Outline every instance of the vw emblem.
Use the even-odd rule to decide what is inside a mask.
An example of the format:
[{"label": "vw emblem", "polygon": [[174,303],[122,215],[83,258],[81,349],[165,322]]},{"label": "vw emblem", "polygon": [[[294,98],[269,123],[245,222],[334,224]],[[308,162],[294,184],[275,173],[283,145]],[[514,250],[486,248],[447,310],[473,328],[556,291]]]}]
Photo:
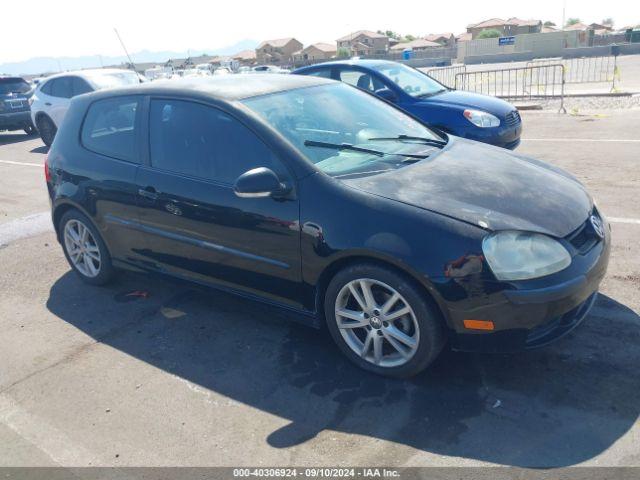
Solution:
[{"label": "vw emblem", "polygon": [[590,220],[592,226],[597,235],[602,239],[605,237],[604,227],[601,219],[594,215],[591,215]]}]

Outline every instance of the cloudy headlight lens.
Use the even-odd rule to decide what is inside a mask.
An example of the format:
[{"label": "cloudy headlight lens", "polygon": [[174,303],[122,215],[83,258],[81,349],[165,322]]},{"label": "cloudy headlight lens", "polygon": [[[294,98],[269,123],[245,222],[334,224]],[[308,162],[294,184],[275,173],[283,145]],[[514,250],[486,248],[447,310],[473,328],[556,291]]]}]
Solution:
[{"label": "cloudy headlight lens", "polygon": [[571,259],[569,252],[557,241],[545,235],[533,233],[514,231],[504,231],[488,235],[483,241],[483,250],[485,258],[497,278],[506,281],[530,279],[545,276],[559,271],[570,265]]},{"label": "cloudy headlight lens", "polygon": [[466,109],[463,113],[464,117],[469,121],[478,127],[483,128],[492,127],[496,127],[500,125],[500,120],[495,116],[487,112],[476,110]]}]

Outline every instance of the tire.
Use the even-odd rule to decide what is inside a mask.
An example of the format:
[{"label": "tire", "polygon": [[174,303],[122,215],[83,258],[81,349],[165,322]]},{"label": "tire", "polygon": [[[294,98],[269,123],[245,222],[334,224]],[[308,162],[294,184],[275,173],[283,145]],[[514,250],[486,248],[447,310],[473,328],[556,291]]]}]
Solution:
[{"label": "tire", "polygon": [[[324,308],[328,329],[339,348],[353,363],[366,370],[388,377],[404,378],[416,375],[427,367],[440,353],[445,343],[445,333],[440,313],[433,307],[423,291],[408,278],[392,269],[373,264],[363,263],[348,267],[336,274],[329,284],[325,296]],[[362,282],[372,296],[365,295]],[[338,310],[351,316],[345,317],[337,314]],[[360,296],[358,300],[350,287]],[[368,303],[365,297],[374,299]]]},{"label": "tire", "polygon": [[[109,252],[101,236],[91,221],[82,213],[75,209],[67,212],[61,218],[58,228],[64,253],[67,260],[72,268],[84,282],[93,285],[103,285],[109,282],[114,276],[114,270]],[[87,234],[83,243],[79,237],[85,232],[85,228]],[[76,238],[69,229],[76,233]]]},{"label": "tire", "polygon": [[55,136],[57,132],[57,128],[51,119],[45,115],[41,115],[36,122],[37,129],[39,133],[42,140],[47,147],[50,147],[54,140]]}]

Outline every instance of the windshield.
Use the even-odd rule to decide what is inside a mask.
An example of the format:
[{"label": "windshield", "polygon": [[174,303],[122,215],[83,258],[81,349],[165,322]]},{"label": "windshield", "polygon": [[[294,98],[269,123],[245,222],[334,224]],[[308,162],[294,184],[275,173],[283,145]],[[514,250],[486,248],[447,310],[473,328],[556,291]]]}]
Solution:
[{"label": "windshield", "polygon": [[409,95],[416,97],[427,96],[436,94],[445,91],[445,87],[425,74],[415,69],[402,64],[384,64],[373,68],[396,84]]},{"label": "windshield", "polygon": [[116,73],[101,74],[89,77],[97,89],[101,89],[124,86],[133,85],[140,83],[140,80],[136,72],[118,72]]},{"label": "windshield", "polygon": [[29,84],[25,80],[21,79],[0,79],[0,94],[6,95],[12,93],[27,93],[31,88]]},{"label": "windshield", "polygon": [[360,90],[342,83],[297,89],[246,99],[243,103],[260,116],[285,137],[304,155],[322,171],[332,176],[369,175],[395,169],[433,153],[443,139],[415,120],[393,107]]}]

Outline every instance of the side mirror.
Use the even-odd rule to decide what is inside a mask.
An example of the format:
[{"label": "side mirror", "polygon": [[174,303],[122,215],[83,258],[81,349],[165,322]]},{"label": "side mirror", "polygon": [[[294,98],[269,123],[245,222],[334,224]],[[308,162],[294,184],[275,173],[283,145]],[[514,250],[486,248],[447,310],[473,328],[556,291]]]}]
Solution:
[{"label": "side mirror", "polygon": [[273,171],[265,167],[259,167],[248,171],[241,175],[236,181],[234,185],[234,191],[237,196],[243,198],[257,198],[284,195],[290,191],[289,187],[282,183]]},{"label": "side mirror", "polygon": [[385,87],[377,90],[373,93],[381,98],[387,101],[392,102],[396,102],[397,100],[397,95],[390,89]]}]

